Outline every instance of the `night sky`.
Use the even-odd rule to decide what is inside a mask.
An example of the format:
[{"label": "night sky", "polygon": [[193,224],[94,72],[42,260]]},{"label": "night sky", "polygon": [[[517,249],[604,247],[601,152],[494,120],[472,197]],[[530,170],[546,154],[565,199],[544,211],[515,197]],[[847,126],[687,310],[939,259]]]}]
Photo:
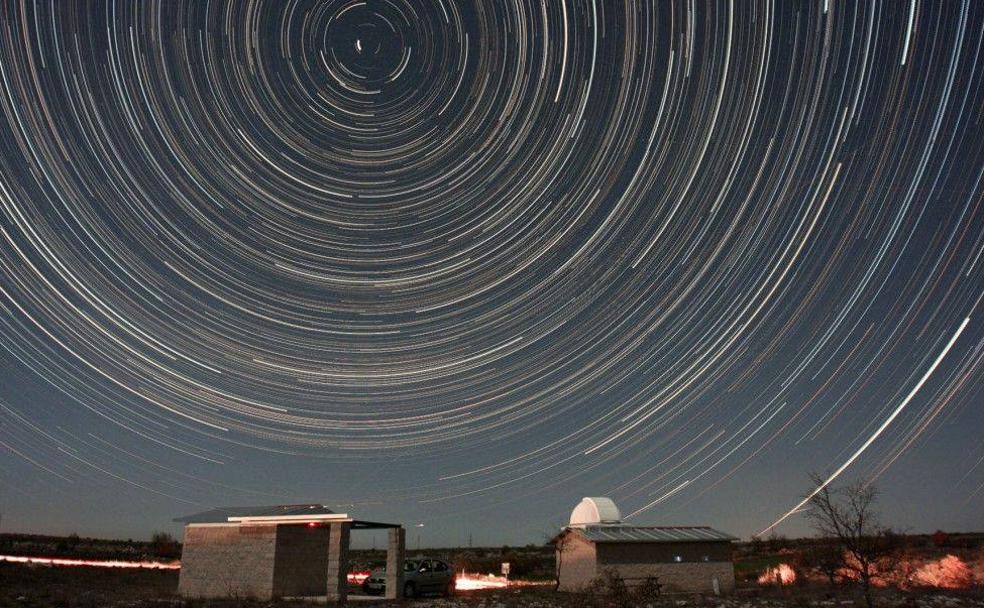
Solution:
[{"label": "night sky", "polygon": [[[316,502],[364,519],[405,522],[409,545],[494,545],[539,542],[564,523],[581,496],[611,496],[634,524],[707,524],[747,538],[794,512],[815,470],[840,483],[863,478],[879,485],[884,523],[915,531],[984,529],[984,2],[666,2],[590,0],[452,0],[0,2],[0,506],[3,530],[133,537],[178,528],[171,518],[216,506]],[[775,529],[790,536],[809,532],[803,517],[793,513]]]}]

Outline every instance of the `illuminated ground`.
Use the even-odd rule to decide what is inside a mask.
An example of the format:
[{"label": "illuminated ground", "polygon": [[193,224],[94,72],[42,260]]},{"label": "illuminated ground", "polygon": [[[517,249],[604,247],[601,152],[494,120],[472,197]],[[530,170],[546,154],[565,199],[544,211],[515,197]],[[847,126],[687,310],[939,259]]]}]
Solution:
[{"label": "illuminated ground", "polygon": [[[306,601],[259,602],[239,599],[185,602],[176,596],[178,573],[172,570],[35,566],[0,562],[0,607],[35,608],[163,608],[167,606],[230,608],[299,608],[312,605]],[[796,586],[785,589],[772,589],[747,586],[729,598],[699,598],[677,595],[663,597],[659,604],[666,607],[713,606],[720,608],[852,608],[863,605],[850,589],[842,588],[833,596],[826,587]],[[402,603],[413,607],[436,606],[451,608],[466,608],[483,606],[487,608],[600,608],[611,605],[606,600],[553,592],[542,586],[460,592],[453,598],[430,597]],[[984,608],[984,589],[979,587],[970,590],[913,593],[881,592],[878,597],[880,605],[912,608]],[[372,597],[352,602],[362,606],[382,606],[392,604]]]}]

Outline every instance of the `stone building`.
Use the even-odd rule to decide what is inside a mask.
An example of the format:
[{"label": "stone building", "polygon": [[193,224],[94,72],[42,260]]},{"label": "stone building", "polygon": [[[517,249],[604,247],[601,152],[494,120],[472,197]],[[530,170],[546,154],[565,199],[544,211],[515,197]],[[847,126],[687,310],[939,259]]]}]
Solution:
[{"label": "stone building", "polygon": [[221,508],[174,520],[186,524],[179,581],[179,592],[183,597],[202,598],[250,597],[263,600],[285,597],[324,597],[329,601],[344,602],[347,594],[348,554],[351,530],[389,528],[387,556],[387,597],[397,598],[402,589],[405,531],[400,525],[354,520],[347,515],[334,513],[321,505],[287,505],[269,507]]},{"label": "stone building", "polygon": [[649,577],[656,577],[664,592],[726,593],[733,590],[735,584],[731,544],[736,538],[708,527],[699,526],[677,527],[628,525],[621,523],[619,510],[609,498],[585,498],[573,511],[570,522],[555,539],[557,571],[560,590],[581,590],[607,571],[612,571],[630,587],[642,583]]}]

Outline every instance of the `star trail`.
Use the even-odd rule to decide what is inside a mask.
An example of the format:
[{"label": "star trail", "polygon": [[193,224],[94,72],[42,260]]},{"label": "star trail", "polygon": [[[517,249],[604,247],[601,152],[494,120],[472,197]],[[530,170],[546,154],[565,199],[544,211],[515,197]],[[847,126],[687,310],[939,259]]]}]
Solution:
[{"label": "star trail", "polygon": [[176,514],[204,505],[315,499],[362,509],[482,518],[506,504],[532,503],[527,533],[564,519],[574,496],[611,495],[632,520],[719,522],[744,535],[794,520],[812,470],[834,479],[861,476],[908,493],[913,509],[936,497],[950,505],[933,515],[968,526],[984,524],[984,309],[984,5],[977,2],[739,2],[558,0],[481,2],[380,0],[11,2],[0,5],[0,507],[28,528],[60,520],[53,496],[71,496],[85,526],[107,526],[107,494]]}]

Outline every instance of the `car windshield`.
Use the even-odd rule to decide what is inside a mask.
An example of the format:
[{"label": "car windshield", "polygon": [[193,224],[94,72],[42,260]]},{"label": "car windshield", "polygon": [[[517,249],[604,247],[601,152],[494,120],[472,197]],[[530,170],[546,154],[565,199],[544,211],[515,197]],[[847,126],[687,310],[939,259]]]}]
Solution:
[{"label": "car windshield", "polygon": [[404,566],[404,570],[407,572],[414,571],[418,569],[418,565],[417,562],[413,561],[406,561]]}]

